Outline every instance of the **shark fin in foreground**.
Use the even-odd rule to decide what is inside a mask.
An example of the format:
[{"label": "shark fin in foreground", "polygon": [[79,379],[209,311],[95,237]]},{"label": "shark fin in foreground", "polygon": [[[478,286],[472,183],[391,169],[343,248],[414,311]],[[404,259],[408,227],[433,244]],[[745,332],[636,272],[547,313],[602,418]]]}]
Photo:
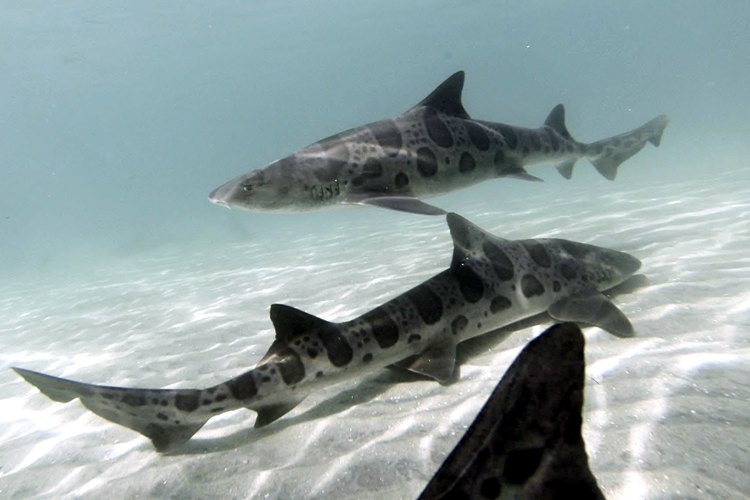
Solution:
[{"label": "shark fin in foreground", "polygon": [[420,495],[420,500],[466,498],[605,499],[588,465],[588,458],[581,432],[584,379],[584,338],[579,328],[570,322],[551,327],[524,348],[500,381],[468,430]]}]

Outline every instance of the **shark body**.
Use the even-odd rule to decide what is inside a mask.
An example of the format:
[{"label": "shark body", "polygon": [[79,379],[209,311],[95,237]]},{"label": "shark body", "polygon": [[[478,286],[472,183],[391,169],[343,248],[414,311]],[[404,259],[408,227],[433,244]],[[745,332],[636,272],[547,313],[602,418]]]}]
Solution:
[{"label": "shark body", "polygon": [[603,496],[590,469],[581,430],[585,365],[584,360],[584,337],[576,324],[564,323],[551,327],[527,345],[508,369],[469,428],[420,495],[419,500],[456,499],[555,499],[604,500]]},{"label": "shark body", "polygon": [[102,417],[135,430],[150,438],[157,449],[162,451],[187,440],[213,415],[243,407],[257,411],[256,427],[266,425],[288,412],[313,390],[393,364],[449,384],[456,375],[456,345],[462,341],[546,311],[557,320],[591,323],[619,336],[633,335],[632,325],[621,311],[601,293],[629,278],[640,266],[640,261],[627,253],[561,239],[505,240],[492,235],[452,212],[446,216],[455,247],[450,268],[355,319],[338,323],[329,322],[289,306],[274,303],[269,312],[276,331],[275,341],[255,368],[221,384],[205,389],[143,389],[100,386],[67,380],[15,367],[15,371],[53,400],[66,402],[78,397],[85,406]]},{"label": "shark body", "polygon": [[423,202],[421,198],[442,194],[498,177],[515,177],[530,180],[541,180],[525,171],[526,166],[539,163],[553,163],[564,177],[571,178],[576,160],[586,157],[605,178],[613,180],[620,164],[638,152],[649,142],[658,146],[668,119],[662,115],[631,131],[589,144],[577,142],[566,129],[564,107],[558,104],[549,114],[542,128],[531,129],[472,119],[465,110],[461,101],[464,73],[460,70],[446,80],[417,105],[398,117],[379,121],[343,132],[317,142],[296,153],[230,181],[214,190],[209,197],[212,202],[230,207],[252,210],[309,210],[344,204],[363,204],[429,215],[445,214],[444,210]]}]

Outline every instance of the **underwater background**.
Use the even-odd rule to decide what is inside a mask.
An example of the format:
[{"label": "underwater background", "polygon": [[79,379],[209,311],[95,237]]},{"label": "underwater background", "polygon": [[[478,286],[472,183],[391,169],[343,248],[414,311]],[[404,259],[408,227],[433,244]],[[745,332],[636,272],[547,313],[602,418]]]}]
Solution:
[{"label": "underwater background", "polygon": [[208,203],[208,193],[220,184],[333,133],[406,111],[455,70],[465,69],[464,105],[473,118],[537,127],[556,103],[566,104],[568,130],[578,141],[589,142],[623,132],[665,112],[671,119],[659,148],[648,147],[621,166],[616,182],[606,181],[582,159],[571,180],[562,179],[550,165],[530,168],[545,184],[503,178],[430,200],[504,238],[562,237],[627,251],[643,261],[644,286],[613,299],[635,326],[636,337],[624,340],[588,327],[584,435],[592,469],[607,498],[742,498],[750,488],[750,40],[750,4],[740,0],[713,2],[685,1],[572,2],[444,1],[58,2],[0,1],[0,496],[8,498],[86,497],[265,498],[412,498],[418,494],[463,433],[520,348],[550,323],[544,319],[503,339],[495,335],[472,344],[456,385],[402,379],[388,371],[328,388],[267,428],[252,429],[253,412],[237,411],[214,418],[180,454],[159,456],[144,437],[94,416],[78,403],[54,404],[9,369],[18,366],[94,383],[148,387],[208,387],[255,365],[274,338],[267,307],[280,301],[333,321],[347,320],[418,284],[450,264],[451,242],[444,219],[357,207],[295,215],[229,211]]}]

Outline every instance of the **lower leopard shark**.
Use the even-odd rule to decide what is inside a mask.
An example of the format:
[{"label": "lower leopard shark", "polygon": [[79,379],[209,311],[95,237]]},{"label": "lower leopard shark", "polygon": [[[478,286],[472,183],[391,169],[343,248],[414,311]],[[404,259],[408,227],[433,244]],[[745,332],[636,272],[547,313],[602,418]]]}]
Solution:
[{"label": "lower leopard shark", "polygon": [[214,415],[244,407],[257,412],[255,427],[267,425],[290,411],[310,393],[332,384],[395,364],[447,384],[457,377],[456,346],[460,342],[545,311],[556,320],[580,322],[598,326],[618,336],[631,336],[634,330],[625,315],[601,292],[622,283],[639,269],[640,261],[627,253],[563,239],[506,240],[493,236],[453,212],[446,217],[454,245],[451,267],[417,286],[354,319],[335,324],[286,305],[272,304],[269,313],[277,334],[274,341],[256,367],[230,380],[205,389],[147,389],[100,386],[59,378],[16,367],[16,372],[53,400],[65,402],[78,398],[88,409],[109,420],[142,433],[150,439],[157,450],[167,450],[190,439]]},{"label": "lower leopard shark", "polygon": [[587,158],[606,179],[614,180],[620,164],[640,151],[649,142],[658,147],[668,119],[662,115],[631,131],[588,144],[576,141],[566,128],[564,105],[557,105],[549,114],[542,127],[533,129],[474,119],[464,109],[461,98],[465,73],[459,71],[447,79],[418,104],[400,116],[351,129],[321,140],[293,154],[230,181],[214,190],[209,197],[212,202],[229,207],[251,210],[309,210],[344,204],[361,204],[429,215],[445,214],[444,210],[424,202],[421,198],[443,194],[498,177],[514,177],[529,180],[542,180],[526,172],[525,166],[541,163],[553,163],[564,177],[570,179],[577,159]]}]

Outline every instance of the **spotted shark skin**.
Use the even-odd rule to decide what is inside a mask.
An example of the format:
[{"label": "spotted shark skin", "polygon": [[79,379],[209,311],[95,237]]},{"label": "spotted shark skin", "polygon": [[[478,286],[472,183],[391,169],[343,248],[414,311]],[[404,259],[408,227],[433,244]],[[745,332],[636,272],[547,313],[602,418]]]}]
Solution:
[{"label": "spotted shark skin", "polygon": [[274,303],[269,311],[277,336],[256,368],[208,389],[142,389],[99,386],[59,378],[15,367],[19,374],[53,400],[65,402],[77,398],[92,412],[148,436],[158,450],[166,450],[187,440],[213,415],[243,407],[257,411],[256,427],[264,426],[288,412],[314,390],[394,364],[448,384],[456,379],[456,345],[462,341],[546,311],[555,319],[596,325],[620,337],[634,334],[628,318],[600,292],[615,286],[631,276],[640,266],[640,261],[626,253],[562,239],[506,240],[495,237],[453,212],[446,217],[455,247],[450,268],[355,319],[338,323],[329,322],[289,306]]},{"label": "spotted shark skin", "polygon": [[428,215],[445,214],[442,209],[423,202],[421,198],[442,194],[498,177],[515,177],[528,180],[542,180],[526,172],[525,166],[540,163],[553,163],[564,177],[571,178],[574,165],[579,158],[586,157],[604,177],[613,181],[620,164],[641,150],[648,141],[658,147],[668,119],[662,115],[631,131],[589,144],[577,142],[566,129],[564,106],[558,105],[551,111],[542,127],[531,129],[472,119],[465,110],[461,101],[465,73],[459,71],[447,79],[426,98],[402,115],[345,131],[317,142],[291,155],[225,183],[210,194],[209,199],[216,204],[250,210],[312,210],[340,204],[363,204]]},{"label": "spotted shark skin", "polygon": [[585,365],[584,360],[584,336],[574,323],[563,323],[551,327],[527,345],[508,369],[469,428],[420,495],[418,500],[461,499],[553,499],[604,500],[603,495],[590,469],[581,431]]}]

